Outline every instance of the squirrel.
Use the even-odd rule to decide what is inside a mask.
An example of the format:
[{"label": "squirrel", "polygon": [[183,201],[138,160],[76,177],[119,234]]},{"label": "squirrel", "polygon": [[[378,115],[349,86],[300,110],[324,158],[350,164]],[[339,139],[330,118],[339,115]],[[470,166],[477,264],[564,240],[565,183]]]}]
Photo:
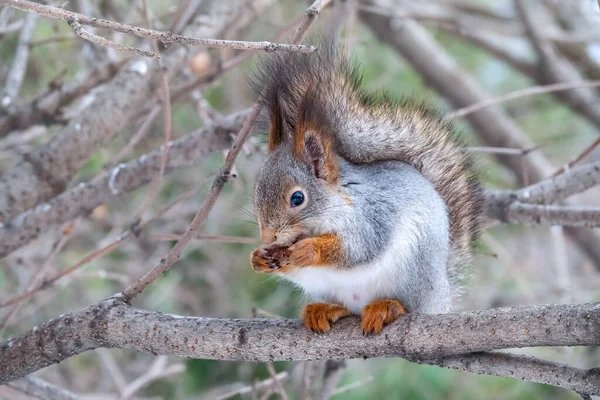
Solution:
[{"label": "squirrel", "polygon": [[278,275],[298,286],[315,302],[304,306],[302,317],[307,328],[318,333],[326,332],[341,317],[360,314],[363,335],[379,334],[384,327],[406,313],[441,313],[450,311],[454,300],[460,293],[463,267],[471,260],[470,249],[479,232],[482,220],[483,196],[470,156],[466,154],[458,131],[433,108],[410,99],[394,100],[385,94],[370,93],[361,86],[362,77],[358,65],[341,53],[333,43],[323,42],[314,54],[280,53],[267,57],[249,79],[263,109],[268,110],[268,151],[255,185],[254,204],[263,245],[251,254],[251,265],[255,271]]}]

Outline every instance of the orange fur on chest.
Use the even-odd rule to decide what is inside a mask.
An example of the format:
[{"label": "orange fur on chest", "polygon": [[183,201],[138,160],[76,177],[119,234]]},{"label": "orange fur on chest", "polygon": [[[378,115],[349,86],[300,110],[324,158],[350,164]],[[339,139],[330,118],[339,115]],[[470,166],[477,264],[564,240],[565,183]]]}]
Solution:
[{"label": "orange fur on chest", "polygon": [[314,250],[314,266],[324,266],[339,265],[342,260],[342,239],[338,236],[334,234],[328,234],[312,238]]}]

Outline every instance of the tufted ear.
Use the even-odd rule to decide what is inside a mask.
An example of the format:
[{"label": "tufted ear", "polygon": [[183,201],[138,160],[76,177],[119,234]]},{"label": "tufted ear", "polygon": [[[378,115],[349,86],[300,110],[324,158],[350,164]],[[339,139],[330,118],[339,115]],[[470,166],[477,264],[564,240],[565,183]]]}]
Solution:
[{"label": "tufted ear", "polygon": [[272,96],[269,100],[269,113],[270,125],[268,147],[268,152],[272,152],[274,150],[283,142],[284,138],[283,119],[282,110],[280,105],[278,93],[275,91]]},{"label": "tufted ear", "polygon": [[308,166],[316,178],[322,179],[332,184],[337,183],[339,176],[339,166],[336,156],[333,151],[333,146],[330,140],[329,140],[315,130],[298,131],[294,136],[294,156]]}]

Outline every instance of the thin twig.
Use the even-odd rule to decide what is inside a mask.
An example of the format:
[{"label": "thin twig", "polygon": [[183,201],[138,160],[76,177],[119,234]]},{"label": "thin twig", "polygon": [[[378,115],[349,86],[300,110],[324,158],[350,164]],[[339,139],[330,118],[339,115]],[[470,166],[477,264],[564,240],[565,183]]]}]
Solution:
[{"label": "thin twig", "polygon": [[358,381],[347,384],[340,387],[331,392],[331,397],[333,397],[356,389],[369,384],[373,382],[376,379],[372,376],[369,376],[369,377],[362,379]]},{"label": "thin twig", "polygon": [[578,81],[574,82],[564,82],[539,86],[518,90],[499,96],[450,112],[444,117],[447,119],[453,119],[463,117],[476,111],[512,100],[524,97],[567,90],[582,88],[593,88],[600,87],[600,81]]},{"label": "thin twig", "polygon": [[181,254],[187,245],[192,239],[195,233],[203,224],[213,207],[224,185],[228,179],[235,160],[243,146],[243,144],[250,132],[253,124],[260,112],[260,107],[256,105],[251,112],[246,120],[233,145],[220,172],[215,179],[210,193],[180,239],[169,252],[166,257],[161,260],[160,263],[142,277],[133,285],[125,289],[123,293],[126,299],[131,300],[141,293],[145,288],[170,268],[176,260],[180,258]]},{"label": "thin twig", "polygon": [[32,296],[38,292],[49,287],[54,283],[64,277],[74,272],[87,264],[91,261],[111,251],[131,236],[131,231],[126,231],[125,233],[119,236],[116,240],[105,246],[88,254],[75,264],[52,277],[44,280],[38,285],[29,290],[28,290],[21,294],[8,299],[0,303],[0,308],[2,308],[16,304]]},{"label": "thin twig", "polygon": [[114,42],[101,36],[92,33],[87,31],[74,19],[67,21],[77,35],[83,39],[102,46],[124,52],[133,53],[131,54],[149,57],[157,59],[162,58],[157,53]]},{"label": "thin twig", "polygon": [[30,42],[30,47],[40,46],[43,45],[51,43],[55,43],[72,40],[75,40],[77,36],[75,36],[71,34],[62,34],[52,37],[33,41]]},{"label": "thin twig", "polygon": [[26,377],[22,379],[11,383],[8,386],[12,388],[35,398],[40,399],[65,400],[81,400],[80,396],[67,390],[35,377]]},{"label": "thin twig", "polygon": [[309,27],[317,18],[320,12],[331,0],[315,0],[312,4],[306,11],[303,19],[300,24],[297,28],[292,39],[294,43],[300,43],[303,39]]},{"label": "thin twig", "polygon": [[[36,3],[26,0],[0,0],[0,5],[6,5],[24,11],[55,19],[70,21],[74,21],[79,24],[99,28],[104,28],[149,39],[158,40],[164,43],[178,43],[190,45],[195,45],[207,47],[224,48],[270,52],[275,51],[289,51],[305,53],[310,53],[315,51],[317,47],[292,44],[285,44],[266,42],[268,41],[258,42],[238,41],[198,38],[145,28],[87,16],[82,14],[51,6]],[[327,3],[327,0],[321,0],[322,2]]]},{"label": "thin twig", "polygon": [[469,152],[478,152],[494,154],[524,156],[532,152],[541,149],[546,145],[539,145],[527,149],[507,148],[500,147],[480,146],[476,146],[466,147],[465,150]]},{"label": "thin twig", "polygon": [[283,382],[288,379],[289,375],[288,372],[284,371],[275,375],[275,378],[269,378],[259,382],[253,385],[245,386],[227,393],[219,396],[216,400],[224,400],[228,399],[245,394],[250,393],[254,390],[260,390],[272,387],[276,381]]},{"label": "thin twig", "polygon": [[[74,226],[77,220],[75,220],[65,225],[61,231],[61,235],[59,239],[55,244],[52,250],[44,262],[33,275],[28,282],[26,289],[27,291],[31,290],[38,285],[41,279],[45,274],[53,263],[55,259],[64,247],[70,238],[74,230]],[[0,336],[4,329],[11,324],[13,319],[19,311],[21,307],[21,304],[16,304],[14,308],[7,315],[0,325]]]},{"label": "thin twig", "polygon": [[570,169],[591,153],[594,149],[600,145],[600,138],[597,138],[587,147],[574,159],[568,163],[557,170],[552,176],[554,177],[559,175]]},{"label": "thin twig", "polygon": [[181,363],[167,366],[168,357],[164,356],[158,356],[153,362],[148,371],[130,383],[123,391],[121,396],[121,400],[126,400],[132,397],[135,393],[155,380],[165,378],[185,371],[185,365]]},{"label": "thin twig", "polygon": [[[182,236],[169,252],[165,258],[161,259],[160,263],[147,273],[134,284],[123,291],[122,293],[126,300],[130,301],[138,295],[149,285],[168,270],[180,257],[182,252],[192,239],[195,233],[204,223],[211,211],[223,188],[225,183],[228,181],[236,159],[252,129],[253,125],[260,113],[261,109],[260,105],[255,104],[234,141],[223,166],[213,182],[212,189]],[[294,43],[297,43],[304,35],[309,26],[314,21],[319,10],[327,4],[328,0],[317,0],[309,9],[314,8],[310,13],[307,9],[306,17],[301,24],[294,37]],[[317,10],[317,14],[314,14],[313,10]]]},{"label": "thin twig", "polygon": [[[258,244],[259,240],[253,237],[237,236],[225,236],[203,235],[196,235],[191,239],[198,240],[207,242],[228,243]],[[182,234],[164,234],[151,232],[148,236],[151,240],[168,241],[173,241],[182,239]]]},{"label": "thin twig", "polygon": [[317,400],[327,400],[331,397],[333,392],[340,380],[344,369],[346,365],[346,360],[327,360],[324,367],[323,376],[321,387],[316,397]]},{"label": "thin twig", "polygon": [[286,391],[285,390],[282,383],[278,378],[277,380],[277,374],[274,368],[273,363],[269,361],[269,362],[266,363],[266,367],[270,375],[273,380],[273,386],[280,395],[283,400],[288,400],[289,398]]},{"label": "thin twig", "polygon": [[[140,221],[146,211],[147,207],[151,205],[158,193],[162,184],[167,162],[169,150],[169,145],[171,138],[171,107],[169,81],[168,72],[163,60],[159,58],[158,63],[161,70],[161,79],[163,108],[163,131],[164,139],[162,147],[162,152],[159,172],[156,178],[154,179],[141,207],[137,214],[136,220]],[[146,0],[142,0],[142,4],[147,25],[152,29],[152,26],[149,15],[149,8]],[[159,51],[157,42],[155,40],[151,42],[153,50],[158,54]]]}]

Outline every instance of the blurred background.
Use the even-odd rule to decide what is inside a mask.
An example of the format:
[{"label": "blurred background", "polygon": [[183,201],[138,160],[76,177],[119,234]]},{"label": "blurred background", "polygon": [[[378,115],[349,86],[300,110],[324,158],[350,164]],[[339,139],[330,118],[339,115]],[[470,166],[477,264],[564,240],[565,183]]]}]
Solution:
[{"label": "blurred background", "polygon": [[[363,67],[365,85],[372,90],[387,90],[393,97],[410,96],[436,103],[444,114],[478,101],[535,86],[600,78],[600,12],[597,0],[530,0],[524,5],[526,17],[513,0],[335,1],[321,13],[310,32],[341,26],[341,42]],[[74,220],[43,232],[40,237],[0,260],[0,302],[39,287],[33,295],[0,309],[0,335],[4,340],[60,314],[93,304],[119,291],[145,273],[163,257],[185,229],[209,191],[215,173],[224,162],[224,150],[204,154],[199,161],[166,174],[158,194],[143,214],[152,220],[122,241],[118,237],[130,228],[148,196],[150,184],[116,197]],[[253,184],[264,155],[264,139],[257,133],[247,143],[235,166],[236,178],[227,185],[198,237],[188,246],[181,260],[135,301],[139,307],[176,314],[213,317],[297,317],[303,302],[301,294],[286,282],[252,272],[248,257],[258,243],[258,228],[252,213]],[[487,188],[517,188],[549,176],[582,153],[597,139],[600,125],[599,89],[589,88],[519,97],[455,119],[473,146],[502,147],[504,152],[475,147],[478,170]],[[591,229],[581,233],[559,227],[498,225],[486,231],[477,244],[468,287],[459,307],[466,310],[515,305],[600,301],[600,242]],[[172,359],[127,351],[104,349],[88,352],[36,373],[41,378],[88,398],[193,399],[215,398],[245,387],[247,392],[231,398],[280,398],[274,385],[252,391],[252,384],[270,377],[267,364]],[[571,392],[542,385],[419,365],[398,359],[349,360],[343,369],[336,399],[574,399],[579,397]],[[0,10],[0,83],[9,76],[24,29],[31,26],[25,74],[15,104],[26,105],[39,97],[91,77],[106,66],[116,70],[131,56],[79,39],[67,23],[42,17],[28,24],[26,14],[3,6]],[[172,99],[171,139],[176,139],[253,104],[246,77],[262,54],[190,46],[186,60],[170,77],[171,92],[192,82],[197,84]],[[162,102],[159,84],[135,117],[109,142],[95,150],[69,183],[69,188],[110,173],[118,162],[128,162],[159,148],[164,139],[163,114],[152,110]],[[47,142],[92,102],[115,73],[108,71],[109,76],[53,109],[53,117],[7,129],[0,137],[0,171],[6,171],[26,153]],[[218,38],[286,42],[310,2],[293,0],[246,1],[246,18],[219,32]],[[201,14],[209,2],[173,1],[148,1],[155,29],[183,30],[212,23]],[[142,2],[113,0],[71,0],[66,8],[93,16],[146,27]],[[282,382],[289,398],[302,398],[303,375],[318,390],[324,362],[274,362],[276,373],[287,373]],[[588,369],[600,363],[598,349],[542,348],[521,351]],[[399,28],[407,20],[417,21],[437,49],[431,59],[425,47],[412,49]],[[148,41],[109,31],[88,28],[115,41],[149,49]],[[598,189],[574,197],[574,204],[598,205]],[[28,398],[10,388],[0,386],[0,399]],[[600,150],[594,149],[580,163],[600,160]],[[429,69],[418,65],[419,50],[426,59]]]}]

